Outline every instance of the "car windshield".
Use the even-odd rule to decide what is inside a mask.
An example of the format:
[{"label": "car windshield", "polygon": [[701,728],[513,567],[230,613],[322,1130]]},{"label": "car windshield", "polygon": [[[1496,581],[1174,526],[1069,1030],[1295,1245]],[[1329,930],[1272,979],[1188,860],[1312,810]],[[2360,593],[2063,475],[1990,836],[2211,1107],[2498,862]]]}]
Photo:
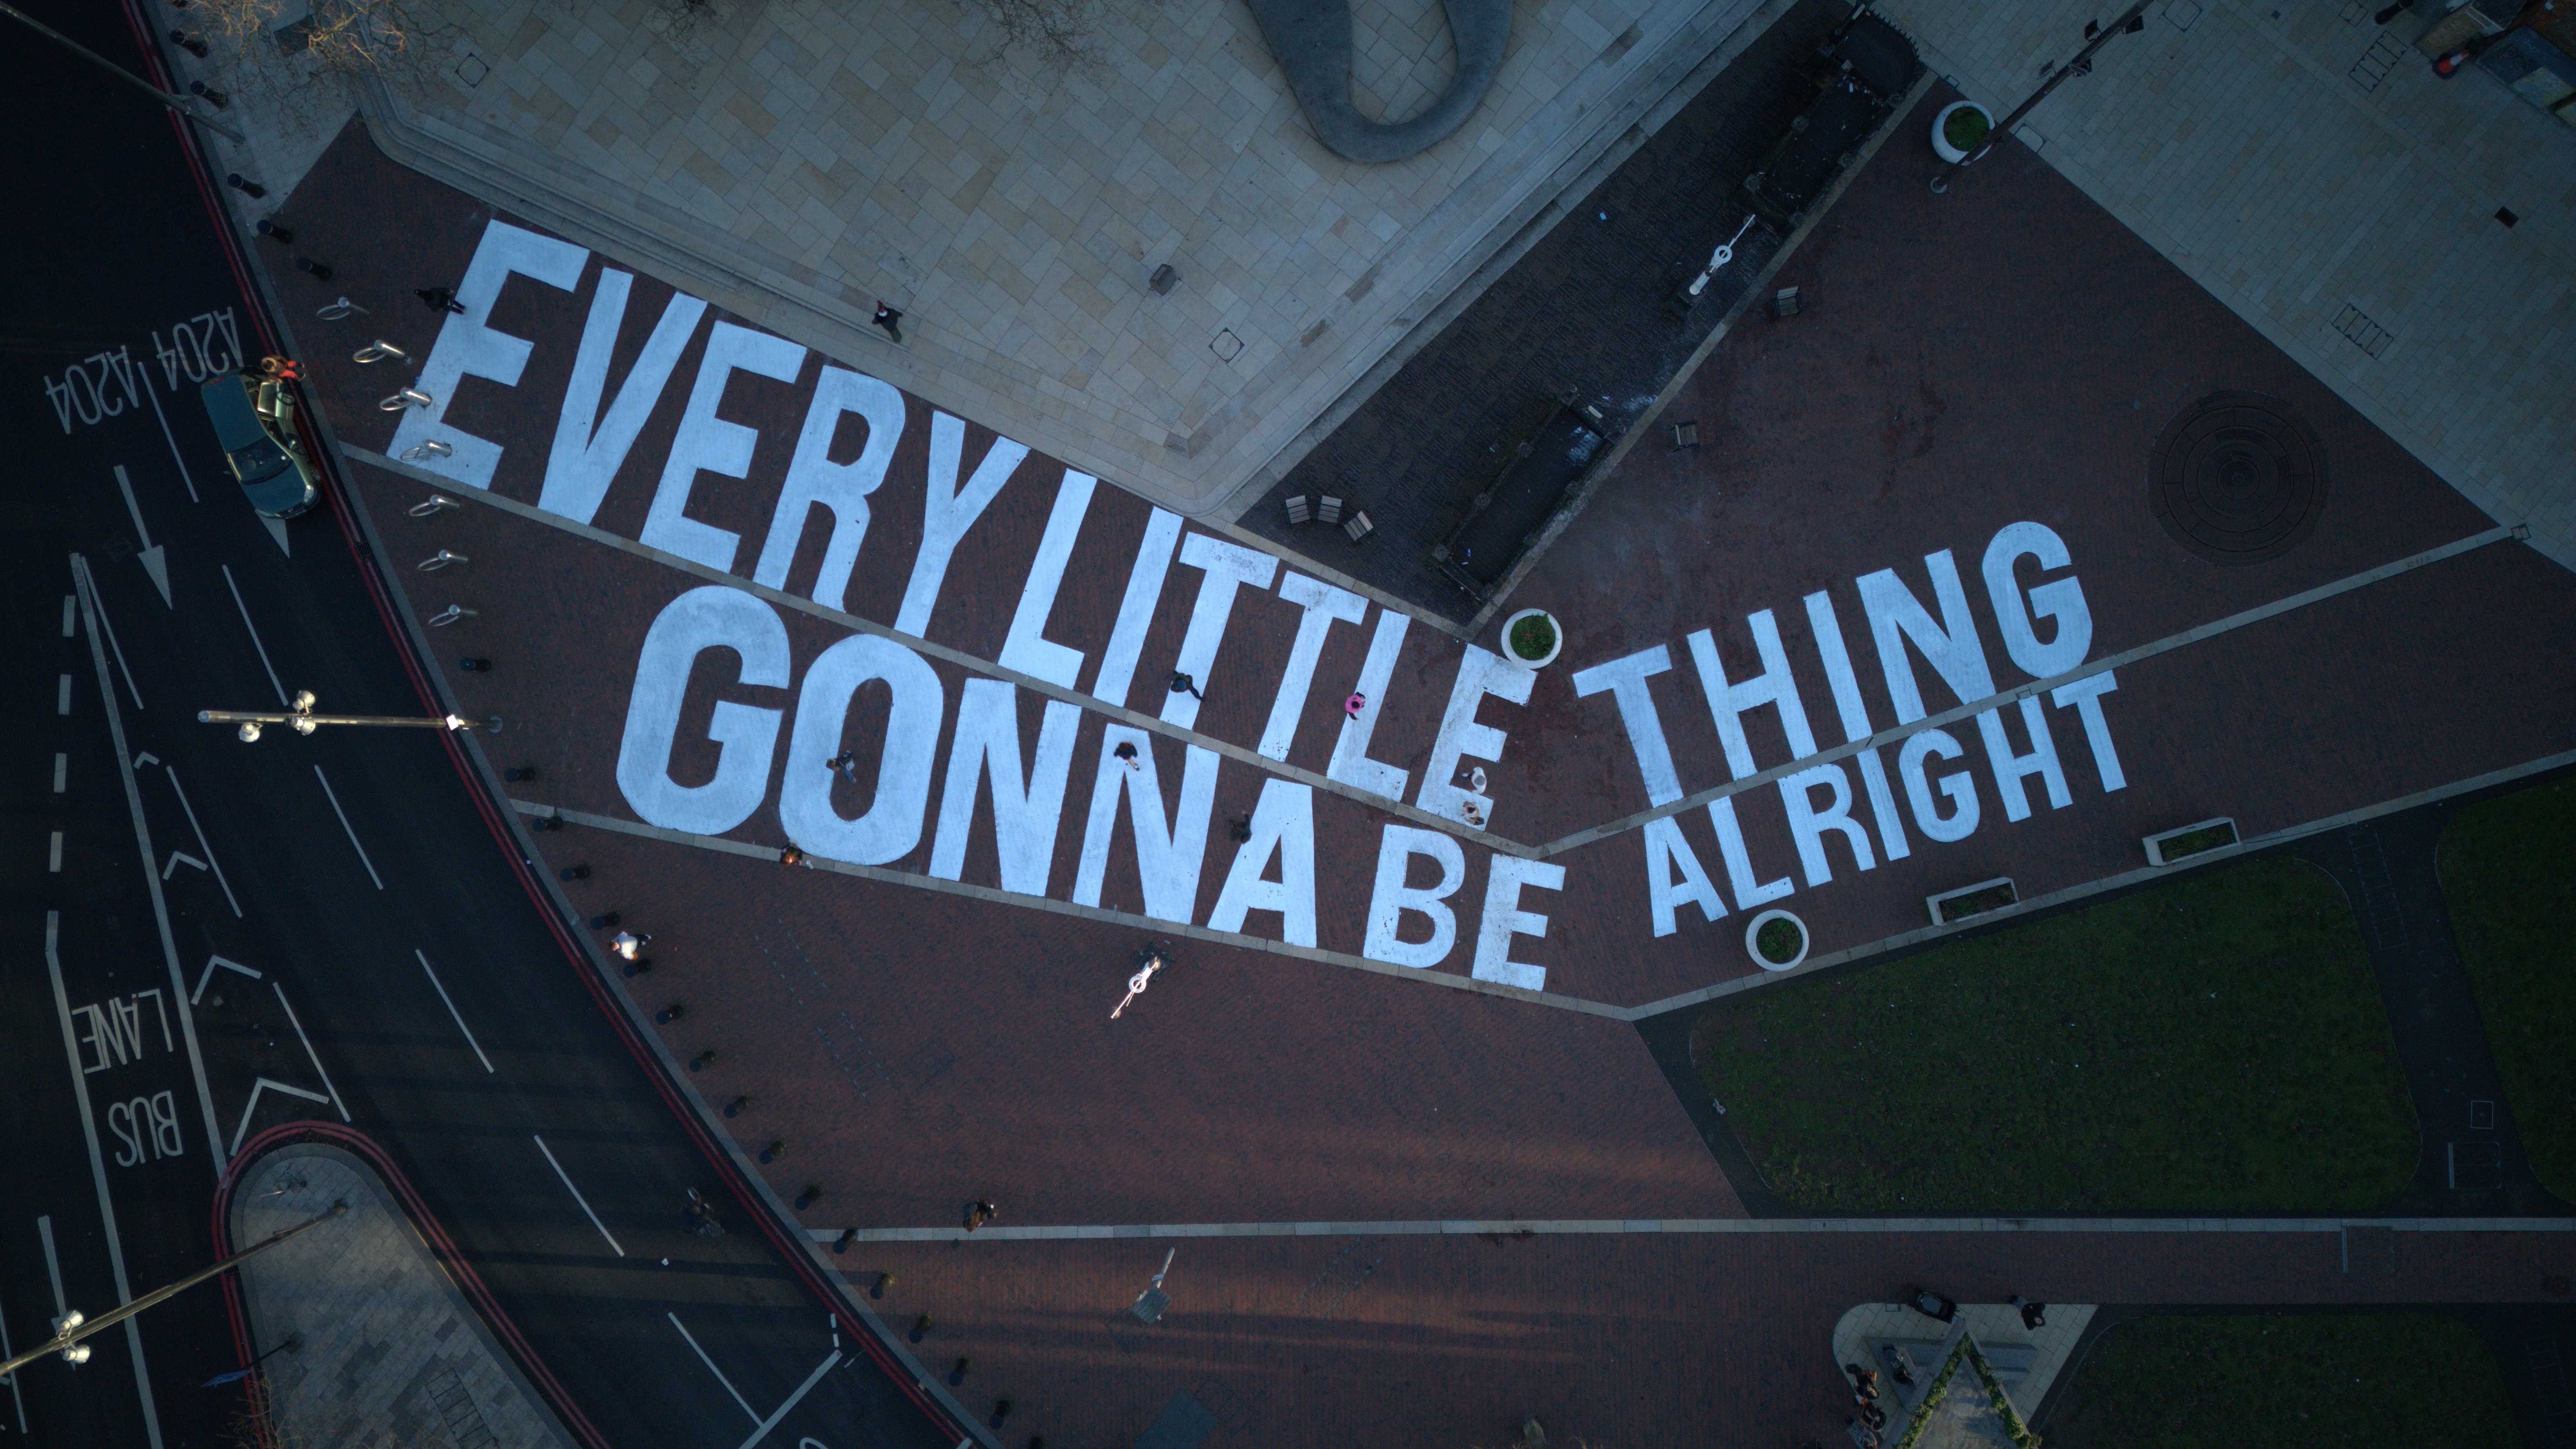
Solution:
[{"label": "car windshield", "polygon": [[264,437],[227,453],[227,460],[237,479],[246,487],[253,485],[273,477],[292,466],[292,459],[274,442]]}]

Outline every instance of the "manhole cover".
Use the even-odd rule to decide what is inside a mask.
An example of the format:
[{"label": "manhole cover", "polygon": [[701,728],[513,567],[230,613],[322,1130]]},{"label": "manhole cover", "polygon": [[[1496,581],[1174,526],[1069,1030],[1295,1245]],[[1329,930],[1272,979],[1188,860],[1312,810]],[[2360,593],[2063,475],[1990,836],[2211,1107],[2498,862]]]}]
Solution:
[{"label": "manhole cover", "polygon": [[2181,545],[2204,559],[2230,565],[2259,563],[2283,555],[2305,537],[2323,506],[2326,479],[2325,452],[2315,432],[2281,399],[2245,392],[2216,392],[2189,407],[2166,428],[2151,455],[2150,480],[2156,517]]}]

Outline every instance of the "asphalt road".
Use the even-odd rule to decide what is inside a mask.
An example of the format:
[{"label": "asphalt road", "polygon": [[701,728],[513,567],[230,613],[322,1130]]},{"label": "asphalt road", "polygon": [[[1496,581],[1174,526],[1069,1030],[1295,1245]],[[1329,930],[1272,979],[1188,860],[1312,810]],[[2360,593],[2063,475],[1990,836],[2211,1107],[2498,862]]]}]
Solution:
[{"label": "asphalt road", "polygon": [[[0,1101],[10,1173],[0,1203],[0,1323],[15,1350],[42,1340],[60,1303],[96,1313],[212,1261],[211,1193],[235,1145],[298,1117],[348,1122],[387,1147],[537,1353],[609,1444],[776,1444],[817,1446],[954,1444],[790,1272],[639,1063],[554,935],[437,732],[343,728],[246,742],[193,718],[199,708],[266,709],[307,688],[333,713],[426,714],[331,501],[289,525],[264,526],[225,471],[196,384],[262,347],[258,304],[235,275],[172,122],[148,101],[13,27],[0,51],[0,108],[17,196],[42,199],[42,224],[15,227],[0,310],[0,434],[12,442],[0,647],[14,725],[0,736]],[[87,1366],[40,1362],[0,1391],[0,1435],[45,1444],[182,1446],[228,1442],[243,1390],[200,1386],[241,1359],[211,1284],[97,1338]],[[53,1],[34,12],[122,64],[142,64],[121,12]],[[724,1202],[732,1233],[709,1240],[683,1230],[686,1189]]]}]

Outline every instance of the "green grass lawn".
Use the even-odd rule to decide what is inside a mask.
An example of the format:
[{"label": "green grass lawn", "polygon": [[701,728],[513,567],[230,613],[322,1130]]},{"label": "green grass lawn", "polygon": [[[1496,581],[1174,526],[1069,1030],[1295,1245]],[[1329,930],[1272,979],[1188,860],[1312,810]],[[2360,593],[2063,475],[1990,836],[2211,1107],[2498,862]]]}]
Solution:
[{"label": "green grass lawn", "polygon": [[1750,991],[1712,1005],[1695,1026],[1693,1059],[1771,1187],[1800,1209],[1858,1213],[1940,1213],[2369,1211],[2405,1186],[2416,1162],[2417,1128],[2383,1008],[2350,907],[2329,877],[2295,860],[2258,860],[2182,877],[2149,891],[1872,967]]},{"label": "green grass lawn", "polygon": [[2117,1325],[2094,1346],[2062,1389],[2042,1435],[2049,1449],[2301,1449],[2311,1446],[2377,1445],[2418,1449],[2511,1449],[2521,1443],[2498,1365],[2484,1341],[2458,1319],[2435,1313],[2153,1317]]},{"label": "green grass lawn", "polygon": [[2563,1199],[2576,1200],[2576,1044],[2576,781],[2565,780],[2466,808],[2445,829],[2437,858],[2445,897],[2523,1145],[2543,1185]]}]

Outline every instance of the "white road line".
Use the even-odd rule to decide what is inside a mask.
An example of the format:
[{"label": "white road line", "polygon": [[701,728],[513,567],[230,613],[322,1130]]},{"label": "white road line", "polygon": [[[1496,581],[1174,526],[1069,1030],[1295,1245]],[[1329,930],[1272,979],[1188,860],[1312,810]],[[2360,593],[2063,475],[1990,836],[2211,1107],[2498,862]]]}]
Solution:
[{"label": "white road line", "polygon": [[598,1231],[620,1257],[626,1256],[622,1248],[594,1212],[540,1136],[532,1133],[532,1138],[555,1172]]},{"label": "white road line", "polygon": [[237,918],[243,918],[243,911],[230,889],[216,857],[186,796],[174,769],[165,763],[162,767],[179,800],[204,853],[205,859],[223,890]]},{"label": "white road line", "polygon": [[[154,910],[156,925],[174,998],[185,988],[163,888],[151,864],[156,857],[140,798],[139,785],[108,676],[105,652],[101,642],[103,617],[85,560],[75,553],[72,566],[85,617],[90,624],[92,661],[102,690],[111,737],[128,801],[131,821],[137,837],[141,867]],[[182,1001],[180,1015],[195,1087],[200,1100],[207,1138],[211,1172],[219,1178],[225,1165],[218,1152],[222,1141],[198,1039],[194,1030],[192,1009]]]},{"label": "white road line", "polygon": [[330,1104],[328,1097],[263,1077],[258,1077],[226,1154],[227,1162],[239,1152],[241,1143],[254,1113],[260,1093],[264,1090],[274,1090],[326,1105]]},{"label": "white road line", "polygon": [[53,784],[53,792],[58,794],[65,793],[67,782],[67,752],[56,752],[55,757]]},{"label": "white road line", "polygon": [[147,386],[142,390],[151,402],[162,432],[180,472],[193,503],[201,501],[193,482],[193,478],[178,448],[157,398],[157,392]]},{"label": "white road line", "polygon": [[62,621],[62,638],[74,638],[74,627],[76,604],[75,595],[64,595]]},{"label": "white road line", "polygon": [[189,997],[192,1006],[199,1001],[215,969],[219,967],[232,970],[255,979],[262,979],[262,973],[255,969],[216,955],[211,954],[195,990]]},{"label": "white road line", "polygon": [[53,831],[50,836],[49,857],[49,873],[60,873],[62,865],[62,856],[63,834],[59,831]]},{"label": "white road line", "polygon": [[[118,1298],[116,1306],[121,1307],[133,1300],[99,1141],[58,956],[59,912],[47,912],[45,952],[55,998],[67,1064],[75,1089]],[[162,1449],[162,1439],[139,1328],[139,1316],[125,1319],[124,1324],[151,1449]],[[47,1237],[49,1268],[54,1268],[49,1231]],[[60,1295],[58,1267],[56,1293]]]},{"label": "white road line", "polygon": [[705,1351],[677,1317],[676,1312],[669,1312],[668,1316],[673,1325],[710,1371],[735,1399],[756,1426],[761,1423],[761,1417],[749,1404],[715,1365]]},{"label": "white road line", "polygon": [[249,634],[282,708],[287,704],[287,697],[269,659],[260,636],[251,620],[241,593],[229,570],[228,563],[220,566],[226,583]]},{"label": "white road line", "polygon": [[336,1089],[322,1065],[283,990],[282,983],[271,981],[272,988],[286,1013],[311,1061],[330,1095],[328,1099],[346,1123],[352,1119],[344,1104],[337,1096]]},{"label": "white road line", "polygon": [[332,806],[372,880],[380,891],[384,889],[384,885],[358,839],[320,767],[317,763],[313,768]]},{"label": "white road line", "polygon": [[72,685],[72,676],[68,673],[64,673],[59,676],[58,685],[58,716],[67,716],[70,712]]},{"label": "white road line", "polygon": [[82,595],[85,611],[91,619],[94,630],[104,633],[109,651],[113,654],[119,671],[138,711],[143,711],[144,707],[112,627],[104,612],[103,602],[98,599],[84,560],[77,570],[78,580],[84,591]]},{"label": "white road line", "polygon": [[50,1215],[41,1215],[36,1219],[58,1317],[66,1312],[68,1305],[63,1286]]},{"label": "white road line", "polygon": [[[15,1374],[10,1374],[7,1379],[15,1406],[19,1432],[23,1435],[29,1433],[25,1415],[22,1395]],[[0,1357],[14,1358],[15,1354],[6,1327],[5,1305],[0,1305]],[[44,1220],[49,1228],[49,1221]]]},{"label": "white road line", "polygon": [[742,1444],[739,1449],[754,1449],[783,1418],[806,1396],[825,1374],[841,1360],[843,1355],[836,1350],[828,1355],[795,1392],[768,1418],[758,1422],[758,1426]]},{"label": "white road line", "polygon": [[438,994],[488,1074],[496,1071],[481,1049],[473,1034],[435,973],[424,952],[416,948],[415,954]]}]

